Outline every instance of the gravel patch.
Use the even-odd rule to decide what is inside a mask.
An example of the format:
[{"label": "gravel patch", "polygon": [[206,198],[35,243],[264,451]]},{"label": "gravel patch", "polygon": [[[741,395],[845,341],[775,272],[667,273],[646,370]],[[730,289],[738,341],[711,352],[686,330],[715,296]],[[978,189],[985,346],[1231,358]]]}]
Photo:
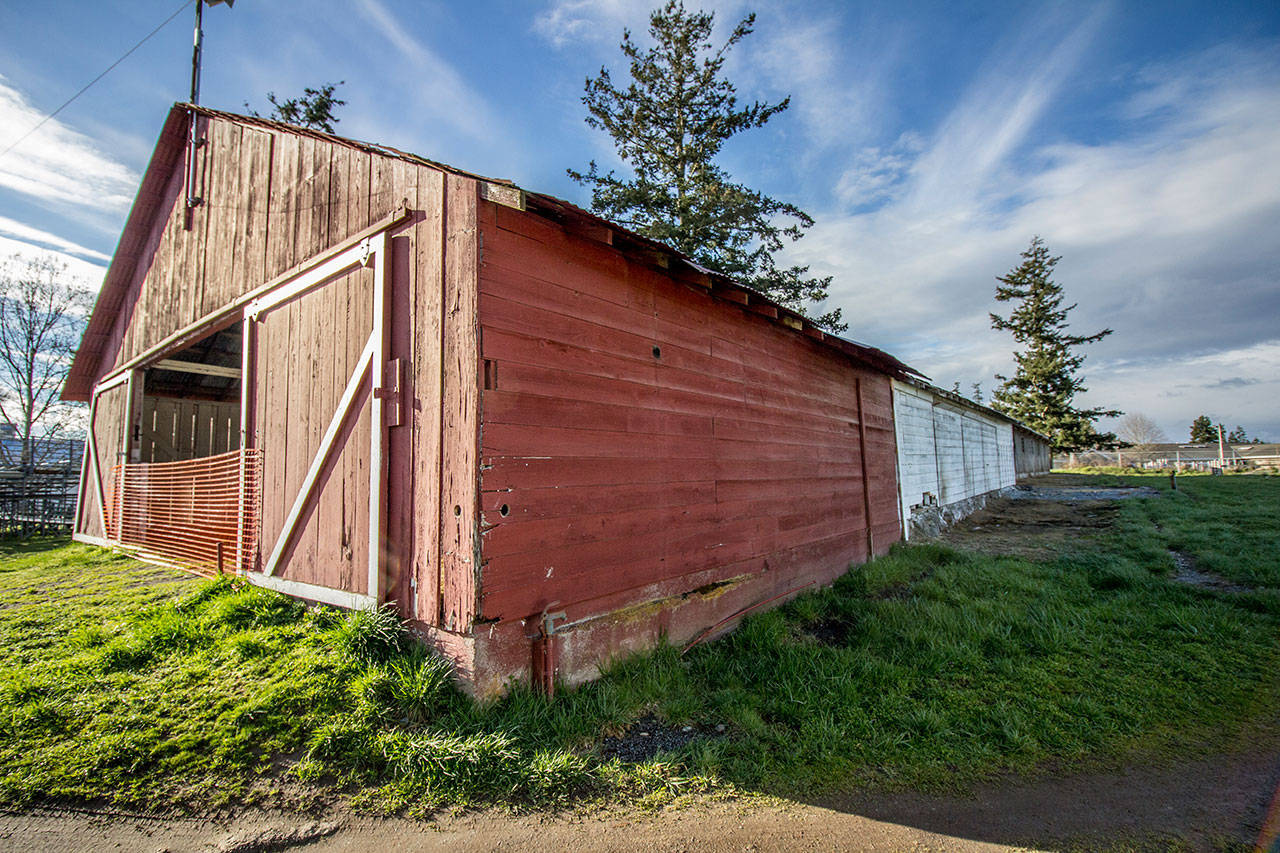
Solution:
[{"label": "gravel patch", "polygon": [[1001,496],[1016,500],[1075,501],[1119,500],[1140,497],[1160,497],[1162,492],[1154,488],[1143,486],[1139,487],[1125,486],[1102,488],[1076,487],[1055,487],[1019,485],[1004,491]]},{"label": "gravel patch", "polygon": [[723,725],[700,726],[694,725],[679,726],[667,724],[651,714],[641,718],[631,725],[622,736],[604,738],[599,750],[603,760],[617,758],[625,762],[640,762],[648,760],[659,753],[677,751],[695,740],[711,737],[724,737],[727,728]]},{"label": "gravel patch", "polygon": [[1249,587],[1237,584],[1219,575],[1201,570],[1196,567],[1194,559],[1189,555],[1181,551],[1170,549],[1170,553],[1174,560],[1176,568],[1172,578],[1177,582],[1200,588],[1226,592],[1244,592],[1251,591]]}]

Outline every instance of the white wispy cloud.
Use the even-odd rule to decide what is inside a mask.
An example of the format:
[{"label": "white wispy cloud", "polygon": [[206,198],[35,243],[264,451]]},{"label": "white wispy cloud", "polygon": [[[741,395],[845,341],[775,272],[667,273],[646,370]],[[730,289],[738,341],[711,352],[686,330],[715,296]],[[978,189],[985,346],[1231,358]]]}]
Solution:
[{"label": "white wispy cloud", "polygon": [[654,4],[649,0],[555,0],[534,17],[533,30],[557,48],[581,44],[608,45],[616,48],[624,28],[642,29]]},{"label": "white wispy cloud", "polygon": [[959,210],[973,203],[977,197],[991,195],[993,187],[1004,188],[1006,180],[992,181],[1042,118],[1045,111],[1078,66],[1081,57],[1096,36],[1106,15],[1106,7],[1096,7],[1074,26],[1043,57],[1038,55],[1053,31],[1064,22],[1059,16],[1046,15],[1032,31],[1021,35],[1014,44],[998,46],[961,101],[938,130],[933,143],[913,166],[911,192],[906,202],[920,212],[943,206]]},{"label": "white wispy cloud", "polygon": [[861,16],[851,8],[844,13],[854,19],[845,28],[835,16],[816,18],[783,4],[763,10],[757,30],[733,59],[732,79],[748,81],[754,88],[791,96],[791,114],[802,123],[809,148],[855,147],[879,136],[893,115],[891,76],[904,60],[905,34],[881,17]]},{"label": "white wispy cloud", "polygon": [[1165,358],[1113,365],[1094,382],[1093,391],[1112,400],[1123,396],[1130,411],[1141,412],[1156,420],[1172,439],[1185,439],[1191,418],[1202,413],[1230,427],[1243,424],[1249,433],[1271,441],[1280,440],[1280,414],[1267,402],[1280,399],[1280,339],[1198,356]]},{"label": "white wispy cloud", "polygon": [[0,215],[0,234],[27,243],[65,253],[87,260],[91,259],[106,262],[110,260],[110,256],[65,239],[57,235]]},{"label": "white wispy cloud", "polygon": [[[99,148],[92,139],[56,118],[47,122],[37,131],[0,159],[0,186],[47,204],[76,207],[111,214],[122,214],[132,201],[138,179],[135,172]],[[31,104],[23,94],[0,75],[0,128],[4,129],[0,141],[0,148],[6,148],[41,120],[43,113]]]},{"label": "white wispy cloud", "polygon": [[66,266],[66,271],[70,280],[76,284],[96,291],[101,286],[106,270],[104,266],[87,261],[77,256],[54,250],[19,239],[13,239],[0,233],[0,259],[15,259],[19,261],[29,259],[51,259]]},{"label": "white wispy cloud", "polygon": [[[1070,87],[1099,23],[1087,18],[1033,64],[1019,48],[989,65],[935,132],[925,135],[917,153],[902,145],[868,149],[850,159],[836,194],[842,208],[818,214],[818,226],[791,251],[794,259],[836,276],[832,302],[843,307],[853,335],[870,338],[946,384],[984,379],[1011,369],[1011,342],[989,329],[994,277],[1013,267],[1032,234],[1040,234],[1063,259],[1056,276],[1079,307],[1071,319],[1082,332],[1112,325],[1117,333],[1091,349],[1085,368],[1092,401],[1170,418],[1193,400],[1150,399],[1140,373],[1148,368],[1157,386],[1181,369],[1198,376],[1225,354],[1276,343],[1275,317],[1280,315],[1280,183],[1268,179],[1280,158],[1280,72],[1271,49],[1224,46],[1184,61],[1141,70],[1125,82],[1131,94],[1113,110],[1120,130],[1105,141],[1076,142],[1042,130],[1048,115]],[[1280,425],[1280,395],[1241,394],[1241,385],[1225,384],[1204,393],[1231,409],[1222,395],[1235,395],[1242,422]],[[1275,361],[1240,361],[1239,376],[1261,381]],[[1203,390],[1210,385],[1208,375],[1182,384]]]},{"label": "white wispy cloud", "polygon": [[[617,48],[624,30],[630,30],[636,40],[642,44],[646,41],[650,13],[662,3],[651,0],[552,0],[533,18],[532,31],[557,49],[587,50],[600,57],[611,61],[618,59]],[[755,8],[748,0],[703,0],[687,7],[691,11],[712,12],[715,16],[715,38],[722,38],[735,25]]]},{"label": "white wispy cloud", "polygon": [[496,112],[481,93],[468,83],[456,69],[438,53],[412,35],[380,0],[358,0],[356,7],[361,14],[388,43],[412,65],[411,83],[404,90],[423,120],[446,124],[476,139],[487,140],[500,131],[501,122]]}]

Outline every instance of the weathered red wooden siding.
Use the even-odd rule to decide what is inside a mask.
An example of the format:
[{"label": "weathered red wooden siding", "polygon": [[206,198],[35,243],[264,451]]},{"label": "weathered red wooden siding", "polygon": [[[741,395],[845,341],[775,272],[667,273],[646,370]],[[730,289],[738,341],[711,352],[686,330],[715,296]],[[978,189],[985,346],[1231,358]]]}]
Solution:
[{"label": "weathered red wooden siding", "polygon": [[878,552],[899,538],[890,385],[884,374],[854,364],[842,354],[625,256],[608,245],[577,237],[534,215],[483,202],[479,311],[487,382],[482,401],[482,574],[480,616],[488,621],[524,619],[553,604],[572,621],[635,603],[683,594],[719,581],[766,576],[771,588],[783,593],[815,578],[826,580],[868,555],[855,379],[862,383],[872,530]]},{"label": "weathered red wooden siding", "polygon": [[440,521],[440,596],[443,627],[454,631],[469,632],[475,615],[477,577],[480,567],[478,519],[479,453],[479,329],[477,315],[477,272],[479,245],[477,218],[478,194],[475,180],[449,175],[446,192],[445,271],[446,282],[442,358],[443,383]]},{"label": "weathered red wooden siding", "polygon": [[[164,189],[139,201],[157,208],[145,234],[131,233],[121,240],[141,260],[107,337],[99,377],[177,331],[407,205],[414,214],[392,232],[393,283],[389,299],[390,356],[407,362],[406,424],[389,430],[385,597],[423,626],[437,626],[446,612],[451,626],[466,627],[474,614],[475,523],[477,365],[475,311],[476,181],[437,169],[264,123],[215,115],[197,119],[209,141],[197,152],[197,190],[205,202],[189,213],[185,210],[183,158],[156,155],[152,168],[169,169],[167,179],[148,183]],[[252,421],[255,446],[263,449],[262,548],[269,553],[371,328],[372,273],[354,271],[272,311],[255,324],[256,350]],[[367,587],[369,413],[355,419],[343,450],[307,516],[282,577],[360,592]],[[122,446],[123,386],[100,398],[100,444],[105,479]],[[99,536],[96,500],[86,479],[78,532]],[[441,582],[441,560],[454,560],[463,576]],[[464,283],[450,289],[446,316],[445,269]],[[177,135],[172,118],[160,145],[172,146]],[[459,429],[463,437],[442,441],[442,433]],[[442,555],[441,524],[450,538]]]}]

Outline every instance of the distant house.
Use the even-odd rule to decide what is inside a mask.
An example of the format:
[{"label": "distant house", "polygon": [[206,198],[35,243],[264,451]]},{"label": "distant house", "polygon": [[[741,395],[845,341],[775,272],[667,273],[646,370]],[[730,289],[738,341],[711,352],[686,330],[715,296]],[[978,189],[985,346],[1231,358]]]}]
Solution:
[{"label": "distant house", "polygon": [[1095,450],[1060,456],[1054,462],[1060,467],[1083,466],[1122,466],[1146,468],[1173,468],[1181,470],[1208,470],[1222,467],[1232,469],[1280,466],[1280,444],[1253,444],[1225,442],[1221,448],[1217,442],[1207,443],[1163,443],[1113,450]]},{"label": "distant house", "polygon": [[1247,465],[1261,467],[1280,468],[1280,443],[1259,443],[1255,444],[1233,444],[1232,448],[1237,458]]},{"label": "distant house", "polygon": [[[354,608],[393,605],[418,634],[452,659],[468,690],[492,695],[510,681],[585,680],[609,657],[661,641],[683,642],[723,628],[754,607],[779,602],[885,551],[902,536],[894,403],[920,375],[881,350],[827,334],[803,317],[655,242],[562,201],[388,148],[249,117],[177,104],[168,117],[63,391],[66,398],[91,401],[90,430],[75,530],[81,541],[127,547],[161,560],[240,573],[250,582],[307,600]],[[996,443],[990,464],[981,425],[982,460],[1003,472],[971,486],[997,488],[1017,466],[1012,442]],[[186,160],[191,121],[201,143]]]}]

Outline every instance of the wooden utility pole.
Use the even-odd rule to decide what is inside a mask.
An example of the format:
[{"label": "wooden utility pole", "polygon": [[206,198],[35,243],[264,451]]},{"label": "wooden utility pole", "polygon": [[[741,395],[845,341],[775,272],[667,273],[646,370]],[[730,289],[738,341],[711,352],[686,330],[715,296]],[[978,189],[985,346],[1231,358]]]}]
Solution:
[{"label": "wooden utility pole", "polygon": [[1219,463],[1219,469],[1222,470],[1225,468],[1225,453],[1223,431],[1223,425],[1219,423],[1218,428]]}]

